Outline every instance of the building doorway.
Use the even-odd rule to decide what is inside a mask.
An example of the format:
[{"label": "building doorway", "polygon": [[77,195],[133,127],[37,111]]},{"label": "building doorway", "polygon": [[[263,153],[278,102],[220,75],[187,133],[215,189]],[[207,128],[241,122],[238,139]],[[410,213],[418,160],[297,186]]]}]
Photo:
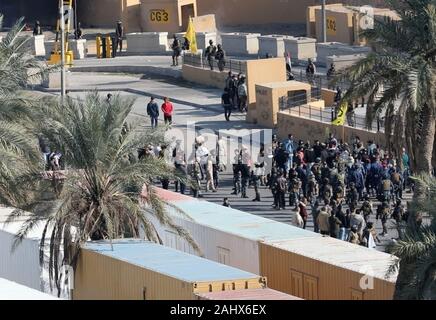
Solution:
[{"label": "building doorway", "polygon": [[184,5],[181,7],[182,17],[182,29],[185,30],[187,29],[189,21],[189,17],[194,17],[195,14],[194,9],[194,4],[190,4],[188,5]]}]

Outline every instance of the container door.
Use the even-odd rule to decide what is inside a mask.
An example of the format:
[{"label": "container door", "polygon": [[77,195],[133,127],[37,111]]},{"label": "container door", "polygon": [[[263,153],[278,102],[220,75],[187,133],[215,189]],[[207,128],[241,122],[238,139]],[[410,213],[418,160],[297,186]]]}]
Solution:
[{"label": "container door", "polygon": [[364,300],[364,293],[362,291],[354,289],[351,289],[351,300]]},{"label": "container door", "polygon": [[303,274],[300,272],[296,272],[298,271],[291,270],[291,294],[298,297],[303,298]]},{"label": "container door", "polygon": [[318,279],[314,277],[306,275],[304,275],[303,278],[304,286],[303,284],[304,290],[304,299],[309,300],[318,300]]},{"label": "container door", "polygon": [[225,265],[230,265],[230,250],[226,248],[218,247],[218,262]]}]

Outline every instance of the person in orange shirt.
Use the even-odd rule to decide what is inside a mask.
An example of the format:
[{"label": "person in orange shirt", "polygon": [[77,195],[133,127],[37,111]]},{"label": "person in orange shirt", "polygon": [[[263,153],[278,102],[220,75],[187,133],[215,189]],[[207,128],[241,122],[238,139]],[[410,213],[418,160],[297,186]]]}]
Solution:
[{"label": "person in orange shirt", "polygon": [[164,103],[162,104],[161,109],[164,115],[164,120],[165,124],[167,124],[171,125],[172,123],[172,117],[174,109],[173,105],[168,97],[165,97],[164,99]]}]

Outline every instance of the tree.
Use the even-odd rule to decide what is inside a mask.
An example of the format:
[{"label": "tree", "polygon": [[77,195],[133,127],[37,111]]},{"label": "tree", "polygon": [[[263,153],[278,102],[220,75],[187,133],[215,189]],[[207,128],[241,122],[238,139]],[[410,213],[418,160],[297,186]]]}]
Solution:
[{"label": "tree", "polygon": [[[38,148],[37,140],[31,131],[32,106],[39,100],[25,91],[30,84],[41,80],[44,75],[50,70],[29,53],[27,45],[29,38],[20,34],[24,27],[23,19],[19,19],[0,43],[0,202],[6,204],[13,205],[18,202],[20,197],[26,197],[20,191],[20,185],[11,182],[19,175],[26,173],[33,174],[38,171],[43,162]],[[0,30],[2,24],[3,16],[0,15]]]},{"label": "tree", "polygon": [[346,70],[339,75],[338,79],[350,81],[351,85],[344,97],[345,100],[351,100],[369,95],[367,118],[369,125],[377,115],[385,112],[387,139],[395,148],[399,157],[401,147],[407,144],[412,154],[412,163],[414,170],[417,174],[429,174],[432,170],[432,159],[435,134],[436,104],[436,0],[386,0],[387,4],[398,13],[400,20],[395,20],[388,18],[376,21],[373,29],[363,31],[362,35],[374,49],[368,56]]},{"label": "tree", "polygon": [[[414,199],[409,208],[410,211],[408,223],[405,234],[401,239],[388,248],[389,252],[400,258],[391,268],[391,272],[399,271],[398,279],[396,284],[395,299],[436,299],[436,208],[434,204],[436,203],[436,180],[434,177],[424,176],[419,179],[420,185],[425,186],[424,196],[419,198]],[[429,216],[431,220],[429,224],[424,223],[420,223],[420,218],[416,219],[416,217]]]},{"label": "tree", "polygon": [[45,225],[40,248],[42,258],[45,248],[45,240],[49,238],[50,254],[48,263],[50,279],[59,287],[59,269],[64,265],[70,265],[75,269],[81,245],[88,240],[112,239],[126,237],[139,237],[141,228],[149,240],[163,243],[146,214],[154,215],[162,224],[170,227],[187,240],[196,251],[200,251],[188,232],[175,224],[167,213],[166,204],[157,195],[152,183],[159,178],[174,178],[174,170],[168,167],[163,159],[150,156],[138,159],[137,150],[151,144],[160,144],[164,142],[163,130],[145,130],[129,117],[135,101],[116,96],[109,102],[95,92],[87,95],[84,100],[74,100],[68,97],[64,104],[46,102],[40,107],[38,119],[45,119],[43,124],[38,128],[40,133],[50,141],[56,149],[62,153],[65,160],[65,171],[52,173],[55,180],[59,185],[58,192],[51,197],[43,197],[42,193],[48,190],[46,181],[29,184],[27,201],[11,215],[10,222],[26,211],[32,212],[17,236],[22,239],[35,225],[44,221]]}]

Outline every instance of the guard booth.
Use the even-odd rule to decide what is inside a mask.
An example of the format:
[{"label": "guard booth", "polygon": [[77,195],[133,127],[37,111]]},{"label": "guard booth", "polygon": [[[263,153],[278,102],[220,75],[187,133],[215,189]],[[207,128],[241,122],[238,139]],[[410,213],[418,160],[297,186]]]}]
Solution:
[{"label": "guard booth", "polygon": [[189,17],[197,17],[197,0],[141,0],[140,11],[140,22],[142,30],[149,32],[169,32],[174,33],[186,30],[189,21]]}]

